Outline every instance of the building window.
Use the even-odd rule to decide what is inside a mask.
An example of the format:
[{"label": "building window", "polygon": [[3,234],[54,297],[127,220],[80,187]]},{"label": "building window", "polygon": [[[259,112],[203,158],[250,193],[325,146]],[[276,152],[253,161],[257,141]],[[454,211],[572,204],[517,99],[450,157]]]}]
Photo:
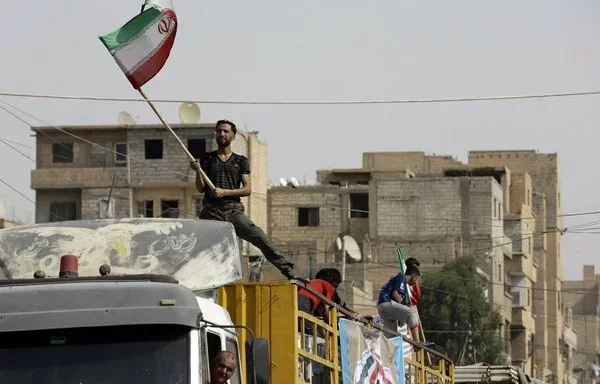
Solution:
[{"label": "building window", "polygon": [[72,201],[66,201],[64,202],[51,202],[50,207],[50,222],[55,222],[72,220],[76,220],[76,202]]},{"label": "building window", "polygon": [[178,218],[179,216],[179,207],[178,209],[179,201],[177,200],[161,200],[161,217],[166,218]]},{"label": "building window", "polygon": [[319,226],[320,222],[319,213],[319,207],[302,207],[298,209],[298,227],[304,227],[308,226],[311,227],[315,227]]},{"label": "building window", "polygon": [[350,218],[368,218],[369,202],[369,197],[368,193],[350,193]]},{"label": "building window", "polygon": [[145,141],[145,159],[163,159],[163,139],[149,139]]},{"label": "building window", "polygon": [[53,163],[72,163],[74,160],[74,154],[73,143],[53,143],[52,148],[52,153]]},{"label": "building window", "polygon": [[137,204],[137,216],[140,217],[150,217],[148,218],[154,217],[154,212],[153,214],[154,209],[152,200],[148,200],[144,201],[138,201]]},{"label": "building window", "polygon": [[206,149],[206,140],[203,138],[196,138],[194,139],[188,139],[187,144],[188,151],[191,153],[194,158],[198,159],[205,153]]},{"label": "building window", "polygon": [[127,143],[123,142],[119,142],[115,143],[114,148],[115,154],[114,161],[116,165],[125,165],[127,161]]},{"label": "building window", "polygon": [[496,198],[493,198],[493,218],[496,218],[497,216],[497,203]]}]

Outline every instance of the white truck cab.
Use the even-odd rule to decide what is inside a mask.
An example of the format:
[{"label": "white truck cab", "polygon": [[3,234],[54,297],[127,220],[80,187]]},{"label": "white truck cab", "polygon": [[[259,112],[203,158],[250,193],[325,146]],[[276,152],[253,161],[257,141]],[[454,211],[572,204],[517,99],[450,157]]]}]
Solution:
[{"label": "white truck cab", "polygon": [[[146,219],[123,219],[50,223],[0,230],[0,383],[39,384],[210,384],[210,362],[219,351],[230,351],[237,357],[238,365],[229,383],[269,383],[269,359],[255,359],[256,354],[268,357],[268,346],[264,339],[253,340],[239,346],[236,329],[227,310],[217,304],[213,298],[201,296],[194,292],[214,292],[219,286],[241,279],[241,266],[236,236],[231,224],[198,220]],[[240,350],[243,346],[248,362],[247,377],[242,377]]]}]

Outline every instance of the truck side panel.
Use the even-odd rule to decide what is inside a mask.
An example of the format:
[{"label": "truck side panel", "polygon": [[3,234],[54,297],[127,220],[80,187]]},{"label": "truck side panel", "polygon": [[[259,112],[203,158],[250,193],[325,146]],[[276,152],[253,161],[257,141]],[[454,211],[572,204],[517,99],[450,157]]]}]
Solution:
[{"label": "truck side panel", "polygon": [[[249,327],[254,333],[255,337],[268,339],[270,343],[271,371],[273,383],[293,383],[297,381],[298,363],[297,345],[298,341],[297,304],[297,296],[295,287],[286,282],[268,282],[226,285],[219,290],[219,303],[229,311],[234,324],[243,324]],[[251,338],[247,331],[239,328],[238,333],[240,340],[240,349],[243,363],[245,361],[245,354],[244,343]],[[244,371],[245,378],[246,365],[242,364]]]}]

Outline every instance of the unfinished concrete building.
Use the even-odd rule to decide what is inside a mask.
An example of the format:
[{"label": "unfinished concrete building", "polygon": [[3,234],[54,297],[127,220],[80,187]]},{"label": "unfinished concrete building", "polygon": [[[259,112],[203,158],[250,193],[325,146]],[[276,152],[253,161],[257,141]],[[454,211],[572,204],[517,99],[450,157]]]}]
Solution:
[{"label": "unfinished concrete building", "polygon": [[[474,256],[489,279],[489,297],[503,316],[502,333],[507,342],[506,351],[512,363],[521,367],[530,375],[555,384],[562,381],[566,367],[559,351],[563,312],[559,293],[562,276],[560,264],[560,237],[556,228],[561,228],[560,209],[560,176],[558,159],[555,154],[540,154],[534,151],[469,152],[469,163],[465,165],[452,156],[431,156],[421,152],[363,153],[363,168],[323,170],[317,172],[318,186],[296,188],[272,188],[269,192],[270,232],[283,243],[308,241],[319,255],[299,260],[310,265],[316,260],[325,261],[337,251],[335,238],[351,234],[362,251],[362,275],[374,282],[375,292],[390,275],[397,264],[395,250],[396,245],[401,245],[406,255],[418,257],[422,263],[422,269],[435,268],[462,255]],[[301,228],[300,217],[319,217],[309,228]]]},{"label": "unfinished concrete building", "polygon": [[583,280],[567,281],[563,281],[563,299],[567,306],[571,308],[573,326],[577,332],[579,349],[574,356],[574,362],[576,366],[586,366],[590,364],[600,365],[600,274],[596,274],[595,265],[584,265],[583,270]]},{"label": "unfinished concrete building", "polygon": [[[36,137],[36,169],[31,172],[31,187],[36,191],[36,223],[67,220],[136,217],[163,217],[196,218],[202,207],[202,196],[195,188],[195,173],[190,168],[187,156],[169,132],[162,125],[136,125],[132,126],[104,125],[91,126],[33,127]],[[234,152],[247,156],[250,160],[253,195],[243,199],[247,214],[258,225],[267,228],[267,146],[259,140],[256,132],[238,132],[232,145]],[[216,149],[214,137],[214,124],[173,124],[173,128],[191,153],[196,157]],[[244,255],[260,255],[260,251],[246,245],[244,249]]]}]

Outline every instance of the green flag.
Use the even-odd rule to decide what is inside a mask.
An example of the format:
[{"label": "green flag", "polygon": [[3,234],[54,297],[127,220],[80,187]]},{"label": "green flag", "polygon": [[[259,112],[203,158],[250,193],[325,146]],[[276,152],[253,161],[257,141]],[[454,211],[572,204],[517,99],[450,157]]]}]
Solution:
[{"label": "green flag", "polygon": [[[401,274],[405,275],[406,271],[406,266],[404,260],[403,254],[400,246],[397,246],[397,254],[400,272]],[[404,287],[405,293],[402,304],[408,305],[409,303],[409,295],[408,284],[406,283],[406,279],[405,277],[404,283]]]}]

